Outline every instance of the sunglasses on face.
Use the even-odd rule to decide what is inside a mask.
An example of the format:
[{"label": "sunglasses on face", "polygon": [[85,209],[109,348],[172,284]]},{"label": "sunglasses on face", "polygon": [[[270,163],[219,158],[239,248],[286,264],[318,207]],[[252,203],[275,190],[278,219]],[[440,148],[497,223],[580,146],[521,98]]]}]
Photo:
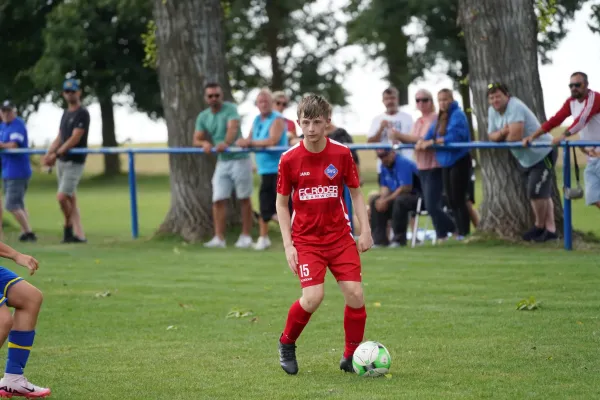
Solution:
[{"label": "sunglasses on face", "polygon": [[65,95],[66,94],[71,94],[76,92],[73,90],[64,90]]},{"label": "sunglasses on face", "polygon": [[219,98],[220,96],[220,94],[208,94],[207,97],[208,98],[210,99],[215,98]]},{"label": "sunglasses on face", "polygon": [[420,102],[426,103],[430,101],[430,99],[428,98],[417,98],[416,101],[418,103],[422,103]]},{"label": "sunglasses on face", "polygon": [[285,106],[283,107],[287,106],[288,103],[284,101],[276,101],[276,105],[281,106]]},{"label": "sunglasses on face", "polygon": [[570,83],[569,86],[569,88],[578,88],[582,87],[583,84],[581,83]]}]

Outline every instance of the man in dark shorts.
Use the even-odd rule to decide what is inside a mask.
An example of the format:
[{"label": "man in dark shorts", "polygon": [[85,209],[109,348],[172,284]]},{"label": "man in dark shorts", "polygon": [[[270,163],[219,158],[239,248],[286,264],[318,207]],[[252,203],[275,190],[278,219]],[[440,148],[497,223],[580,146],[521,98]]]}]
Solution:
[{"label": "man in dark shorts", "polygon": [[[523,240],[541,242],[557,239],[552,196],[552,179],[557,153],[550,147],[524,147],[510,149],[513,155],[524,170],[528,197],[529,197],[535,218],[535,225],[523,235]],[[491,141],[499,142],[503,141],[514,142],[520,142],[524,139],[533,135],[541,126],[534,113],[519,99],[510,95],[507,87],[502,83],[489,84],[487,95],[490,106],[488,112],[488,136]],[[552,135],[546,133],[532,141],[552,143]]]},{"label": "man in dark shorts", "polygon": [[56,163],[57,168],[58,188],[57,198],[64,217],[63,243],[82,243],[86,242],[76,198],[76,190],[83,174],[86,154],[66,154],[72,148],[87,148],[90,117],[88,110],[81,105],[81,89],[78,81],[74,79],[67,79],[63,85],[63,96],[69,106],[64,112],[61,120],[59,133],[44,156],[43,163],[47,166],[52,166]]}]

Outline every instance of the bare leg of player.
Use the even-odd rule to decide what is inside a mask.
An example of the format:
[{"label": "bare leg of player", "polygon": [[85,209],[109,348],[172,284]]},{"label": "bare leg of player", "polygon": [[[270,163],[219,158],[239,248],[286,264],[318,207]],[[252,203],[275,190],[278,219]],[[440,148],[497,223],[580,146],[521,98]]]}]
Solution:
[{"label": "bare leg of player", "polygon": [[324,295],[324,284],[315,285],[303,288],[302,293],[302,297],[293,304],[290,308],[284,330],[280,338],[279,347],[280,364],[283,370],[290,375],[294,375],[298,373],[298,366],[295,351],[296,347],[295,343],[298,338],[309,321],[312,314],[317,310],[323,299]]},{"label": "bare leg of player", "polygon": [[8,357],[4,376],[0,381],[0,397],[10,397],[17,396],[31,398],[42,398],[51,395],[50,389],[37,386],[28,381],[23,372],[28,360],[33,343],[38,316],[43,300],[42,293],[32,285],[22,280],[9,287],[7,296],[10,300],[10,306],[15,309],[14,316],[10,316],[10,311],[5,303],[0,308],[0,336],[2,345],[8,336]]},{"label": "bare leg of player", "polygon": [[367,316],[365,308],[363,291],[361,282],[349,281],[339,281],[338,284],[344,296],[346,304],[344,314],[345,347],[343,356],[340,361],[340,369],[346,372],[353,372],[352,357],[356,349],[363,340]]}]

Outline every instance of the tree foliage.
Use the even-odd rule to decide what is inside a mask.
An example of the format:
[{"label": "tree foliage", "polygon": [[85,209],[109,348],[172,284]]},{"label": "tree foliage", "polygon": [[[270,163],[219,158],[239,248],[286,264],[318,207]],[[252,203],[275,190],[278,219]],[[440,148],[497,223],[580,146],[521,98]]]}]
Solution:
[{"label": "tree foliage", "polygon": [[44,32],[44,53],[34,68],[32,76],[39,89],[53,94],[56,101],[60,102],[60,86],[67,73],[81,79],[88,102],[101,97],[110,99],[114,94],[123,94],[131,96],[131,106],[147,113],[152,119],[163,115],[156,71],[143,66],[143,61],[146,54],[142,34],[146,32],[148,23],[152,14],[152,5],[143,0],[98,0],[94,3],[83,0],[72,0],[57,7],[49,14]]},{"label": "tree foliage", "polygon": [[47,15],[63,2],[58,0],[49,1],[29,0],[7,0],[0,3],[0,54],[2,67],[0,77],[0,99],[10,98],[15,102],[21,115],[25,118],[37,109],[37,107],[44,97],[44,93],[39,91],[35,86],[30,72],[43,53],[45,44],[42,35]]}]

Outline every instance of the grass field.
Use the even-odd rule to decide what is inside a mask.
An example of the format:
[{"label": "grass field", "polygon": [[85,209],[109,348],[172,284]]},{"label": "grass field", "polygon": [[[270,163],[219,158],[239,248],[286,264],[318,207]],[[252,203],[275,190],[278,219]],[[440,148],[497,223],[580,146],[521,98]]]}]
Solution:
[{"label": "grass field", "polygon": [[[109,181],[87,177],[78,192],[89,243],[85,245],[60,245],[61,223],[52,176],[37,175],[30,185],[27,201],[32,221],[41,241],[23,246],[16,242],[17,233],[9,227],[5,234],[8,243],[37,257],[42,262],[39,272],[28,280],[44,291],[45,300],[27,373],[32,382],[53,388],[53,398],[73,400],[102,399],[468,399],[587,399],[600,397],[598,349],[600,342],[600,307],[598,247],[565,252],[560,244],[511,246],[501,243],[425,246],[414,249],[382,249],[366,253],[362,258],[368,317],[365,340],[379,340],[389,348],[393,359],[390,378],[364,379],[338,371],[338,363],[343,347],[342,298],[329,274],[325,300],[298,342],[300,374],[290,378],[279,368],[276,345],[289,305],[299,296],[299,285],[285,264],[280,242],[260,256],[252,250],[210,250],[172,240],[148,240],[169,208],[169,177],[141,175],[138,181],[141,240],[130,240],[128,191],[126,176]],[[600,213],[574,201],[574,227],[600,235]],[[517,302],[533,295],[541,307],[533,311],[516,311]],[[146,173],[145,163],[158,170],[159,162],[138,156],[138,171]],[[251,312],[247,318],[226,318],[231,311]],[[101,162],[99,156],[90,156],[90,170]],[[18,268],[11,262],[3,263],[7,268]],[[375,187],[371,181],[364,190]]]}]

